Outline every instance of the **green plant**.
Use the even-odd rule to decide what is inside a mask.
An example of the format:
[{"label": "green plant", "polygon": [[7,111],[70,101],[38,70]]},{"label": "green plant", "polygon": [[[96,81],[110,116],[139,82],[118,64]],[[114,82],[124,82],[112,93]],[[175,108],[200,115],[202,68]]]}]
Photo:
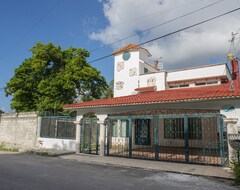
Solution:
[{"label": "green plant", "polygon": [[1,150],[4,151],[8,151],[17,152],[18,150],[18,148],[13,147],[11,148],[5,147],[4,143],[0,143],[0,152]]},{"label": "green plant", "polygon": [[240,185],[240,161],[235,161],[233,164],[233,170],[235,177],[235,183],[238,185]]}]

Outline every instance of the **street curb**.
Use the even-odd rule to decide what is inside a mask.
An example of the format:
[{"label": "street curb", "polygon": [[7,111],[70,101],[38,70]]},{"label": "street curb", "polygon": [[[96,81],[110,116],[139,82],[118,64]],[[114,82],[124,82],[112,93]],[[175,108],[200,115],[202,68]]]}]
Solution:
[{"label": "street curb", "polygon": [[225,180],[229,180],[233,181],[234,179],[235,178],[227,177],[218,176],[204,175],[198,174],[187,172],[174,171],[170,170],[158,169],[149,168],[138,166],[131,166],[119,164],[108,163],[104,162],[106,163],[90,161],[84,161],[73,158],[75,159],[73,159],[61,157],[58,158],[60,158],[70,160],[75,160],[82,163],[92,164],[111,166],[126,168],[130,168],[141,169],[151,171],[159,171],[172,173],[181,174],[196,176],[210,178],[221,179]]},{"label": "street curb", "polygon": [[65,151],[63,152],[59,151],[61,152],[54,150],[56,151],[49,149],[51,150],[45,149],[47,150],[39,149],[30,149],[32,150],[27,150],[26,153],[33,154],[40,156],[55,157],[57,157],[67,155],[75,154],[75,152],[73,151]]}]

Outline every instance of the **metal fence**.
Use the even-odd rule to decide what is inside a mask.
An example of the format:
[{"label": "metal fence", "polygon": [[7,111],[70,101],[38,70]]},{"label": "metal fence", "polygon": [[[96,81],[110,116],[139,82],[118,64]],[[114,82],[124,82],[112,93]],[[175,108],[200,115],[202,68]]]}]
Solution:
[{"label": "metal fence", "polygon": [[215,165],[224,165],[227,163],[228,155],[228,150],[226,132],[226,127],[223,122],[223,117],[218,114],[193,114],[185,115],[167,115],[149,116],[109,117],[109,120],[107,128],[107,142],[106,155],[119,156],[132,158],[157,160],[179,162]]},{"label": "metal fence", "polygon": [[45,116],[47,117],[42,117],[40,136],[41,137],[48,138],[52,138],[71,139],[76,139],[76,126],[74,123],[75,120],[76,122],[76,118],[53,116]]}]

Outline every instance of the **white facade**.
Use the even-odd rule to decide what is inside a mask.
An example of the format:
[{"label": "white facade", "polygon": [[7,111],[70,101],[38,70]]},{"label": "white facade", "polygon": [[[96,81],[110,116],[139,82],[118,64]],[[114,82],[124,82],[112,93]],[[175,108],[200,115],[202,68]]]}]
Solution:
[{"label": "white facade", "polygon": [[38,138],[39,146],[41,148],[57,149],[64,150],[76,151],[76,142],[75,140],[67,139],[48,138]]},{"label": "white facade", "polygon": [[132,49],[118,53],[114,55],[114,97],[125,96],[138,93],[135,89],[140,88],[151,86],[155,86],[157,91],[175,88],[179,88],[196,87],[200,86],[221,84],[230,80],[231,76],[229,69],[226,63],[220,64],[210,65],[179,70],[173,71],[160,71],[148,63],[148,57],[151,56],[149,52],[142,48],[137,49]]}]

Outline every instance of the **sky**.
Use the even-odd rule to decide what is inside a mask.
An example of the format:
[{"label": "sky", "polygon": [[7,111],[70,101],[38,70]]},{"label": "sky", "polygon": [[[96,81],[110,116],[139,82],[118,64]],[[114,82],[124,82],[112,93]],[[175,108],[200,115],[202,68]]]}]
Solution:
[{"label": "sky", "polygon": [[[0,109],[6,112],[13,112],[10,107],[11,101],[11,97],[6,97],[3,89],[14,74],[14,69],[19,67],[24,60],[31,57],[30,48],[35,45],[38,40],[44,43],[52,42],[56,45],[60,45],[64,49],[69,47],[84,48],[91,52],[88,62],[91,62],[92,66],[98,69],[108,82],[113,79],[113,57],[109,56],[108,58],[93,62],[92,61],[110,54],[115,50],[130,43],[135,44],[140,44],[203,21],[240,7],[240,0],[123,0],[16,0],[9,0],[7,1],[1,0],[0,6]],[[149,61],[150,64],[157,59],[161,60],[165,70],[182,68],[226,62],[230,46],[231,33],[240,32],[240,10],[208,22],[143,45],[143,47],[148,49],[152,56]],[[235,45],[231,50],[237,55],[240,50],[240,34],[236,34]]]}]

